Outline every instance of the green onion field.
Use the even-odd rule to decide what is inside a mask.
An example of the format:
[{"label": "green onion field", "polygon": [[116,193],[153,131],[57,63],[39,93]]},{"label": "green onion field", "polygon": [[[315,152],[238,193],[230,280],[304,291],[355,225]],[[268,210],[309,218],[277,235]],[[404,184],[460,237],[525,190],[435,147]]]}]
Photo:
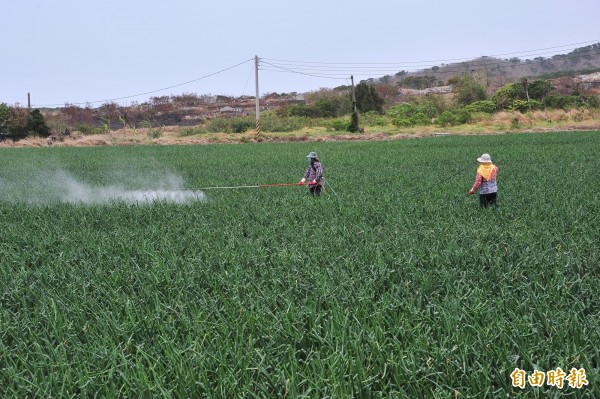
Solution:
[{"label": "green onion field", "polygon": [[[0,398],[600,398],[600,131],[441,137],[371,142],[263,143],[259,144],[0,149]],[[478,157],[486,151],[498,166],[498,208],[480,209],[477,196],[466,196],[474,181]],[[307,166],[306,154],[316,150],[325,168],[326,191],[319,199],[308,196],[306,187],[212,188],[299,182]],[[149,191],[190,192],[181,200],[126,201],[110,193]],[[563,387],[548,382],[550,371],[564,370]],[[537,370],[548,377],[541,385],[527,379]],[[526,373],[523,387],[511,376],[516,369]]]}]

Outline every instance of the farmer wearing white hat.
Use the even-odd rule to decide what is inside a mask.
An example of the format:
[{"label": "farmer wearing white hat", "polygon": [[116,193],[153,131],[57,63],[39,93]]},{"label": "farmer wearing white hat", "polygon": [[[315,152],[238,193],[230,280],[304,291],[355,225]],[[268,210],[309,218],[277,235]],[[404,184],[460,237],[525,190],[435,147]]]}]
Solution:
[{"label": "farmer wearing white hat", "polygon": [[314,196],[320,196],[322,189],[323,168],[317,156],[316,152],[310,152],[307,158],[309,165],[303,177],[298,184],[303,186],[308,178],[309,184],[309,193]]},{"label": "farmer wearing white hat", "polygon": [[474,184],[467,194],[472,196],[479,188],[480,207],[487,207],[492,204],[497,206],[497,185],[496,180],[498,171],[498,167],[492,163],[491,155],[484,153],[476,160],[480,163],[477,172]]}]

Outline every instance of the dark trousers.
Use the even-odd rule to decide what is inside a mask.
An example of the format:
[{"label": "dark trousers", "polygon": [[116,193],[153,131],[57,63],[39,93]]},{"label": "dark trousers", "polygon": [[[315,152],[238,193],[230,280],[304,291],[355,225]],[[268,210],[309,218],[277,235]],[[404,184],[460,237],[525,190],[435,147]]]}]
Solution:
[{"label": "dark trousers", "polygon": [[493,192],[495,193],[481,194],[479,195],[480,205],[480,207],[484,208],[493,205],[497,207],[497,192]]},{"label": "dark trousers", "polygon": [[309,189],[309,194],[313,195],[314,196],[320,196],[322,189],[322,185],[318,184],[320,185],[310,186]]}]

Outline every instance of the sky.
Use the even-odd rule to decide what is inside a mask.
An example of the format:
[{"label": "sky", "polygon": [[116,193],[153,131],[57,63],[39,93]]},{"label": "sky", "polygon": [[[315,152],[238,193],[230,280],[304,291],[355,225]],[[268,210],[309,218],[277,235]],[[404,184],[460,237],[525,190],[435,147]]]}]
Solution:
[{"label": "sky", "polygon": [[269,93],[303,93],[350,84],[351,74],[355,81],[372,78],[485,56],[530,59],[568,53],[576,48],[600,42],[598,23],[600,0],[506,0],[499,2],[464,0],[403,1],[399,0],[305,0],[298,2],[282,0],[171,0],[167,1],[129,0],[39,0],[5,1],[0,4],[2,47],[0,81],[0,103],[27,105],[29,92],[33,107],[60,106],[67,104],[98,106],[110,102],[126,105],[148,101],[152,97],[194,93],[200,95],[254,96],[256,92],[255,61],[257,56],[259,96]]}]

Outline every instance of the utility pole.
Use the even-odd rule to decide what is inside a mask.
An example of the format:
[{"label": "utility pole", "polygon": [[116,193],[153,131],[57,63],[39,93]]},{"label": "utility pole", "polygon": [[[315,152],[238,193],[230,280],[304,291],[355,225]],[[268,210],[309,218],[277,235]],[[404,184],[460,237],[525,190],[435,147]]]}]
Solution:
[{"label": "utility pole", "polygon": [[353,111],[351,119],[351,122],[348,129],[349,131],[354,133],[360,131],[359,124],[357,109],[355,90],[353,75],[351,75],[352,93],[352,103]]},{"label": "utility pole", "polygon": [[31,104],[30,93],[27,93],[28,103],[28,109],[31,110]]},{"label": "utility pole", "polygon": [[260,118],[259,95],[259,86],[258,75],[259,63],[259,59],[257,55],[255,55],[255,73],[256,95],[255,101],[256,111],[256,123],[255,138],[259,139],[260,133]]},{"label": "utility pole", "polygon": [[353,76],[352,74],[350,78],[351,78],[352,92],[352,100],[353,112],[356,113],[357,113],[357,109],[355,92],[355,88]]}]

